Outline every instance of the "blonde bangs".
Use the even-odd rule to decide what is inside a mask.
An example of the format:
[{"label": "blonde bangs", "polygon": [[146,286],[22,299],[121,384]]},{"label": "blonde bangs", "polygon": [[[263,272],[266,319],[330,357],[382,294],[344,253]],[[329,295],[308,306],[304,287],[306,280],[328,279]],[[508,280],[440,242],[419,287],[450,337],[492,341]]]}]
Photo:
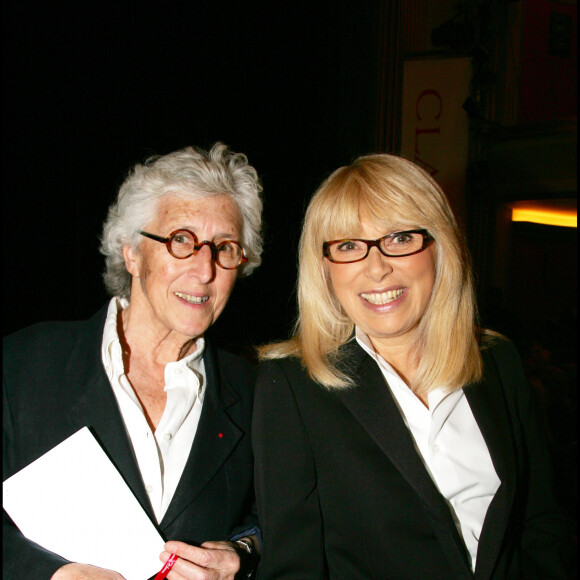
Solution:
[{"label": "blonde bangs", "polygon": [[[334,180],[321,188],[317,196],[313,199],[312,204],[326,210],[314,208],[312,214],[318,218],[317,223],[312,225],[317,234],[315,242],[321,248],[324,241],[361,236],[362,223],[369,224],[387,233],[407,228],[427,228],[430,221],[415,203],[410,204],[408,196],[393,183],[387,182],[383,179],[368,179],[368,175],[362,177],[356,169],[330,178]],[[333,211],[327,211],[330,206]]]},{"label": "blonde bangs", "polygon": [[[322,242],[355,235],[360,229],[360,220],[359,211],[361,200],[364,196],[360,184],[355,181],[351,175],[343,171],[337,175],[333,174],[313,199],[311,206],[312,221],[311,225],[317,236],[316,242],[318,247],[322,248]],[[332,211],[327,211],[328,207],[332,207]]]}]

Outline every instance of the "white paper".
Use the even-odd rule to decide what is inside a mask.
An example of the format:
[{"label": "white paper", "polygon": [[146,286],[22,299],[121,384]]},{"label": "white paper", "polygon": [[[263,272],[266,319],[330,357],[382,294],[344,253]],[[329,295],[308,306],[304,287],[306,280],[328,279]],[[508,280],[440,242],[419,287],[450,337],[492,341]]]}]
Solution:
[{"label": "white paper", "polygon": [[87,563],[116,571],[129,580],[145,580],[156,574],[162,566],[159,556],[163,549],[164,541],[113,464],[88,429],[84,427],[73,435],[8,479],[3,484],[3,507],[27,538],[73,562]]}]

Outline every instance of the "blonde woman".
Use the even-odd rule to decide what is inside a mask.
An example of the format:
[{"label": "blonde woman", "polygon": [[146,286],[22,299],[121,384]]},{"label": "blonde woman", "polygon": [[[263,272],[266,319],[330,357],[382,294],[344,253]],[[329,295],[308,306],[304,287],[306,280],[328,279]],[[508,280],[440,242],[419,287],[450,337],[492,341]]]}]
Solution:
[{"label": "blonde woman", "polygon": [[299,318],[292,339],[262,348],[254,411],[253,434],[258,511],[263,534],[263,553],[259,579],[359,579],[442,580],[475,578],[566,578],[569,533],[551,492],[549,457],[532,406],[516,350],[505,338],[476,328],[476,309],[467,248],[443,191],[421,168],[401,158],[384,154],[365,156],[334,172],[316,192],[307,210],[300,243],[298,292]]}]

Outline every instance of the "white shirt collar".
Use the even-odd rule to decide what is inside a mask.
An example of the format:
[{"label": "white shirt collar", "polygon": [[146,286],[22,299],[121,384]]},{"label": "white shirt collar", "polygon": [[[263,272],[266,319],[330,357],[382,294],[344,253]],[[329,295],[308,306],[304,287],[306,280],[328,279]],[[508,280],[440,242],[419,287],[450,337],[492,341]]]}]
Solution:
[{"label": "white shirt collar", "polygon": [[[125,373],[122,357],[122,349],[117,330],[117,317],[119,312],[127,308],[130,303],[125,298],[115,297],[110,300],[104,327],[102,346],[102,357],[109,380],[115,375],[119,377]],[[196,341],[196,351],[177,361],[171,362],[166,365],[165,374],[167,385],[165,390],[171,387],[172,382],[171,378],[180,370],[192,371],[199,379],[199,390],[196,394],[202,402],[205,390],[205,380],[201,380],[200,373],[204,375],[203,364],[203,355],[205,351],[205,337],[199,337]],[[134,394],[130,395],[134,398]]]},{"label": "white shirt collar", "polygon": [[[415,395],[396,371],[374,348],[368,335],[358,327],[355,327],[355,337],[358,343],[378,364],[390,387],[399,391],[400,396],[408,396],[417,397]],[[432,389],[427,395],[430,413],[433,413],[443,400],[447,398],[450,393],[449,389],[443,386]]]}]

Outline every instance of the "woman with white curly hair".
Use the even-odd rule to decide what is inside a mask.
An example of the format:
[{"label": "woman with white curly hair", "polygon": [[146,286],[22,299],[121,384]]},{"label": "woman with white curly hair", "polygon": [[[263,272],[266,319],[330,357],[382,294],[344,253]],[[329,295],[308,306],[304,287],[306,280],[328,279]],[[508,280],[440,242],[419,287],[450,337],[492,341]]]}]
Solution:
[{"label": "woman with white curly hair", "polygon": [[[12,475],[86,425],[91,429],[167,543],[160,555],[160,568],[173,553],[177,558],[167,579],[227,579],[251,577],[259,557],[259,530],[255,513],[250,432],[253,368],[245,361],[214,346],[205,334],[225,308],[238,276],[247,275],[261,263],[261,182],[243,154],[233,152],[220,142],[207,151],[190,147],[136,165],[125,180],[104,224],[101,249],[106,259],[105,284],[113,298],[93,318],[82,322],[55,322],[31,326],[4,339],[4,478]],[[119,579],[122,575],[87,562],[70,562],[26,539],[5,513],[4,570],[5,578]]]}]

